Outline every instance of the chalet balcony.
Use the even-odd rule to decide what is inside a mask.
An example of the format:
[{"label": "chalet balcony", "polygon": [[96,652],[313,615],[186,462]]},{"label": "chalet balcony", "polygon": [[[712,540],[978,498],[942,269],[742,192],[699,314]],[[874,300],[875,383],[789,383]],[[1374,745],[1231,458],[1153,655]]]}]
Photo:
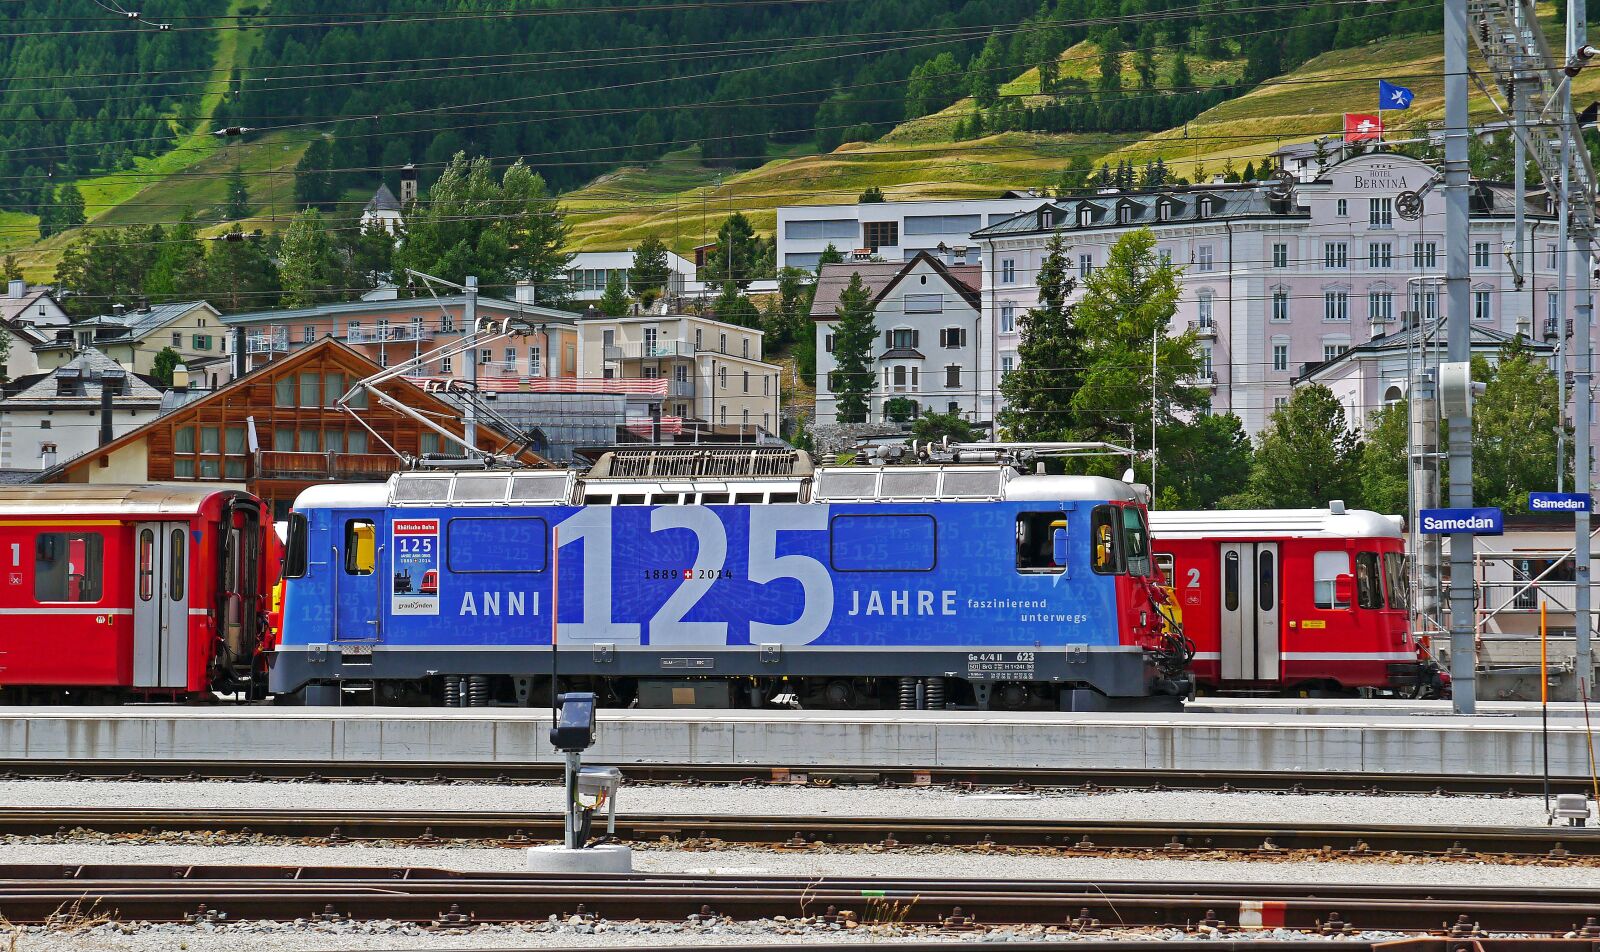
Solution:
[{"label": "chalet balcony", "polygon": [[350,344],[408,343],[429,339],[430,332],[420,323],[406,323],[395,325],[366,327],[362,326],[347,328],[346,341]]},{"label": "chalet balcony", "polygon": [[621,345],[608,345],[604,347],[603,356],[606,361],[671,358],[676,357],[692,358],[700,352],[691,340],[675,339],[673,340],[657,340],[654,344],[640,343],[625,343]]},{"label": "chalet balcony", "polygon": [[254,479],[375,481],[385,479],[397,470],[399,462],[394,455],[386,453],[305,452],[262,450],[256,454]]},{"label": "chalet balcony", "polygon": [[284,326],[275,326],[251,331],[246,335],[246,353],[252,355],[278,353],[286,353],[289,349],[288,327]]}]

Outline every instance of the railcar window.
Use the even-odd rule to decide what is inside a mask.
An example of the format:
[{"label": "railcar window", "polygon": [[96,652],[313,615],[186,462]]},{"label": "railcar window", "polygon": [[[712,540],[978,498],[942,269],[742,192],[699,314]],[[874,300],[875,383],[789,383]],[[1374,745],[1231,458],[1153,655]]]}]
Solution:
[{"label": "railcar window", "polygon": [[1400,553],[1384,553],[1383,559],[1388,593],[1388,608],[1400,610],[1409,610],[1410,604],[1409,582],[1406,557]]},{"label": "railcar window", "polygon": [[1378,554],[1373,552],[1358,552],[1355,561],[1356,569],[1355,574],[1358,606],[1364,609],[1375,609],[1383,607],[1380,563]]},{"label": "railcar window", "polygon": [[35,539],[35,600],[41,602],[98,602],[102,596],[103,564],[103,539],[99,533],[41,533]]},{"label": "railcar window", "polygon": [[759,504],[763,502],[763,493],[735,493],[733,500],[734,504]]},{"label": "railcar window", "polygon": [[1056,530],[1067,531],[1066,515],[1063,511],[1019,512],[1016,524],[1016,567],[1018,572],[1033,574],[1060,574],[1067,568],[1055,561],[1056,551],[1055,542]]},{"label": "railcar window", "polygon": [[1258,569],[1258,578],[1257,589],[1259,610],[1270,611],[1274,608],[1276,596],[1276,555],[1271,549],[1264,549],[1257,555]]},{"label": "railcar window", "polygon": [[1239,553],[1235,551],[1229,551],[1224,555],[1223,575],[1225,608],[1231,612],[1237,610],[1239,605]]},{"label": "railcar window", "polygon": [[1102,505],[1095,508],[1091,515],[1091,564],[1094,571],[1101,574],[1121,574],[1123,569],[1114,523],[1115,515],[1111,507]]},{"label": "railcar window", "polygon": [[1150,574],[1150,563],[1148,545],[1149,539],[1142,512],[1135,507],[1130,506],[1121,508],[1122,534],[1126,564],[1129,574],[1136,576],[1146,576]]},{"label": "railcar window", "polygon": [[593,505],[608,506],[612,504],[612,495],[607,493],[590,493],[585,496],[584,501],[585,505]]},{"label": "railcar window", "polygon": [[924,572],[933,570],[937,560],[937,527],[932,515],[916,514],[912,515],[840,515],[830,520],[830,563],[837,572]]},{"label": "railcar window", "polygon": [[522,574],[543,572],[546,566],[548,550],[548,524],[543,518],[452,518],[447,524],[446,535],[447,561],[450,571],[455,573]]},{"label": "railcar window", "polygon": [[1350,574],[1350,563],[1348,553],[1343,551],[1324,551],[1314,553],[1314,604],[1317,609],[1345,609],[1350,607],[1350,603],[1337,601],[1335,580],[1338,576]]},{"label": "railcar window", "polygon": [[618,494],[616,501],[617,505],[642,505],[646,504],[646,494]]},{"label": "railcar window", "polygon": [[769,498],[770,503],[794,503],[798,502],[798,493],[772,493]]},{"label": "railcar window", "polygon": [[371,575],[376,569],[376,534],[374,521],[363,519],[352,519],[345,522],[344,542],[345,548],[344,554],[345,572],[350,575]]},{"label": "railcar window", "polygon": [[286,578],[300,578],[306,575],[308,564],[308,524],[305,514],[292,512],[288,519],[288,534],[284,573]]},{"label": "railcar window", "polygon": [[701,505],[723,505],[728,503],[729,497],[727,493],[702,493],[700,497]]},{"label": "railcar window", "polygon": [[148,528],[140,531],[138,543],[138,594],[141,601],[148,602],[153,597],[154,581],[154,531]]},{"label": "railcar window", "polygon": [[1159,553],[1154,556],[1158,576],[1158,582],[1163,585],[1170,586],[1174,584],[1175,574],[1175,560],[1173,555],[1168,553]]},{"label": "railcar window", "polygon": [[[182,601],[184,597],[186,566],[186,531],[182,528],[174,528],[169,535],[169,583],[170,597],[172,601]],[[228,590],[237,590],[231,584]]]}]

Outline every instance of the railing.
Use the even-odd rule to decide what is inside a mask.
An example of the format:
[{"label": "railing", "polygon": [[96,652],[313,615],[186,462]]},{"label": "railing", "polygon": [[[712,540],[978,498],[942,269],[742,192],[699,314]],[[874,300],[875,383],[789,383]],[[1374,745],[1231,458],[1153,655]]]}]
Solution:
[{"label": "railing", "polygon": [[1192,332],[1196,333],[1199,338],[1214,338],[1216,335],[1216,329],[1214,324],[1211,320],[1188,321],[1188,329]]},{"label": "railing", "polygon": [[246,350],[248,354],[282,353],[288,351],[289,347],[288,330],[286,326],[276,326],[266,330],[249,332],[246,338]]},{"label": "railing", "polygon": [[386,477],[397,470],[399,461],[391,454],[287,451],[262,450],[256,454],[255,479],[307,479],[362,480]]},{"label": "railing", "polygon": [[604,359],[611,360],[655,359],[677,357],[693,357],[701,351],[690,340],[676,339],[674,340],[658,340],[654,344],[642,343],[625,343],[621,345],[605,345],[604,350]]},{"label": "railing", "polygon": [[[504,376],[488,373],[481,373],[476,387],[479,391],[591,394],[625,394],[649,396],[667,396],[669,381],[665,378],[627,378]],[[444,385],[465,388],[465,383],[460,378],[441,376],[408,376],[411,382],[426,389],[438,389]]]},{"label": "railing", "polygon": [[429,333],[426,327],[420,324],[405,323],[403,324],[371,327],[363,326],[351,327],[347,329],[346,340],[348,344],[370,344],[419,341],[426,339]]},{"label": "railing", "polygon": [[695,382],[692,378],[683,380],[671,380],[669,388],[669,395],[676,397],[691,397],[695,395]]}]

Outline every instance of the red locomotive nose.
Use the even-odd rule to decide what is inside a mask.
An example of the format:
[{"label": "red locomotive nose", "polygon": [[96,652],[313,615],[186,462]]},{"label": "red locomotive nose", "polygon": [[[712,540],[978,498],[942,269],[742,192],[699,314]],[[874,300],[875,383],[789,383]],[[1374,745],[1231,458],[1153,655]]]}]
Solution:
[{"label": "red locomotive nose", "polygon": [[438,574],[436,570],[430,569],[425,572],[423,576],[420,588],[420,593],[427,595],[436,595],[438,592]]}]

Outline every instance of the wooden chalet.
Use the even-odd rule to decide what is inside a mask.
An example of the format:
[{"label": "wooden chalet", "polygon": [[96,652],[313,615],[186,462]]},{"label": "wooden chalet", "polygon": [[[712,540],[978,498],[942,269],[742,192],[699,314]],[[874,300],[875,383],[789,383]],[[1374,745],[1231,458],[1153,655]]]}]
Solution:
[{"label": "wooden chalet", "polygon": [[[335,339],[327,338],[191,401],[149,423],[43,474],[39,481],[77,483],[148,483],[242,487],[270,503],[276,518],[285,518],[296,496],[309,486],[332,482],[381,482],[405,465],[395,451],[411,456],[451,452],[454,443],[379,401],[359,397],[351,402],[360,420],[336,404],[355,382],[380,372],[379,364]],[[378,386],[383,393],[455,433],[461,430],[457,407],[403,379],[394,378]],[[507,453],[518,444],[512,437],[480,422],[477,445],[488,451]],[[529,465],[543,462],[536,454],[522,450],[520,458]]]}]

